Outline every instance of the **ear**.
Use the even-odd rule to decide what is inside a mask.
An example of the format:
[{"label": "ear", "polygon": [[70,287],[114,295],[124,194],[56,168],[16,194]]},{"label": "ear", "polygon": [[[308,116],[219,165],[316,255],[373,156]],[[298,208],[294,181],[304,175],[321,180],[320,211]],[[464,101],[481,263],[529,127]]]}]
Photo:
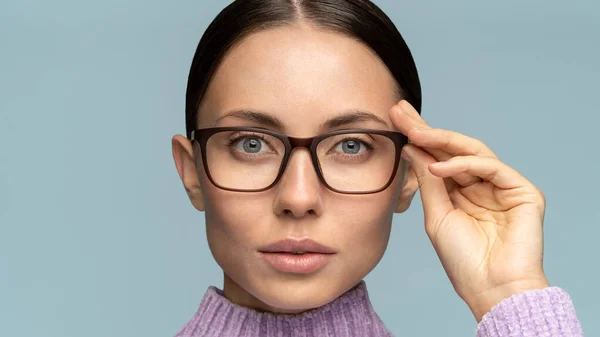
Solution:
[{"label": "ear", "polygon": [[200,211],[204,211],[204,201],[198,177],[198,173],[195,160],[194,159],[194,153],[191,141],[182,135],[177,135],[172,138],[172,153],[178,173],[191,202],[196,209]]},{"label": "ear", "polygon": [[403,181],[401,190],[396,204],[395,211],[397,213],[402,213],[406,211],[409,207],[418,189],[418,181],[416,175],[410,165],[405,159],[401,159],[400,168],[403,172]]}]

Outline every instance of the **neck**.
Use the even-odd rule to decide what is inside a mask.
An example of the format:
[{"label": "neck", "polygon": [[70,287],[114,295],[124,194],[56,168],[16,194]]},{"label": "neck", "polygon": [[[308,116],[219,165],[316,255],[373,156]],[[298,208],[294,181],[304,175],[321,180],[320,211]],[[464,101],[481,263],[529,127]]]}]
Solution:
[{"label": "neck", "polygon": [[357,286],[333,301],[321,307],[300,313],[294,314],[264,312],[236,304],[226,298],[223,291],[213,287],[209,287],[196,314],[180,331],[175,337],[224,336],[234,337],[239,336],[284,336],[299,335],[309,337],[324,336],[360,337],[367,336],[392,336],[373,309],[368,294],[365,283],[361,282]]}]

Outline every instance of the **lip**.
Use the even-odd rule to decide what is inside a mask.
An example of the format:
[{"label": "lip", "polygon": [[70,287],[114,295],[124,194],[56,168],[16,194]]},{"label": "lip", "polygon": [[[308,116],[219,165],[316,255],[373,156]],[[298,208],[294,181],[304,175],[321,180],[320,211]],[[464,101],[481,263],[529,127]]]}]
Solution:
[{"label": "lip", "polygon": [[337,252],[335,250],[317,242],[309,238],[297,239],[287,238],[264,247],[259,250],[260,252],[267,253],[280,253],[305,252],[325,254],[333,254]]},{"label": "lip", "polygon": [[[263,257],[272,267],[281,272],[299,274],[310,274],[316,272],[326,266],[330,261],[336,252],[335,250],[317,242],[309,238],[299,239],[288,239],[290,238],[273,243],[260,249],[259,251]],[[292,254],[295,252],[302,252],[302,254]]]}]

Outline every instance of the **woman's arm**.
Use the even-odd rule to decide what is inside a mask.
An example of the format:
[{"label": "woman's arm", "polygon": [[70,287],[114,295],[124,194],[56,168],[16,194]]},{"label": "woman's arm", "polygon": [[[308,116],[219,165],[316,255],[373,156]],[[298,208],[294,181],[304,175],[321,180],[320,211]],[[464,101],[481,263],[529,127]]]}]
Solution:
[{"label": "woman's arm", "polygon": [[549,287],[541,290],[532,290],[517,294],[503,300],[484,315],[477,328],[476,337],[524,336],[573,337],[583,337],[583,331],[577,318],[573,304],[569,296],[563,289],[555,287]]}]

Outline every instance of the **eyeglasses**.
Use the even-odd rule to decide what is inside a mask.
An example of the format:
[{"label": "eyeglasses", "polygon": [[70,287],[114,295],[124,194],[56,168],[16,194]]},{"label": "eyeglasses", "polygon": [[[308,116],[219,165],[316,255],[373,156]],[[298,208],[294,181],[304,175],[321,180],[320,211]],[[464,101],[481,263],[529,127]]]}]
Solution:
[{"label": "eyeglasses", "polygon": [[199,142],[204,169],[211,183],[221,189],[240,192],[258,192],[267,190],[276,185],[282,176],[293,150],[300,147],[307,148],[310,152],[313,164],[320,181],[330,190],[345,194],[367,194],[381,192],[391,185],[398,169],[401,149],[408,141],[407,137],[401,133],[392,131],[360,129],[335,131],[310,138],[297,138],[264,129],[244,127],[218,127],[193,130],[189,139]]}]

